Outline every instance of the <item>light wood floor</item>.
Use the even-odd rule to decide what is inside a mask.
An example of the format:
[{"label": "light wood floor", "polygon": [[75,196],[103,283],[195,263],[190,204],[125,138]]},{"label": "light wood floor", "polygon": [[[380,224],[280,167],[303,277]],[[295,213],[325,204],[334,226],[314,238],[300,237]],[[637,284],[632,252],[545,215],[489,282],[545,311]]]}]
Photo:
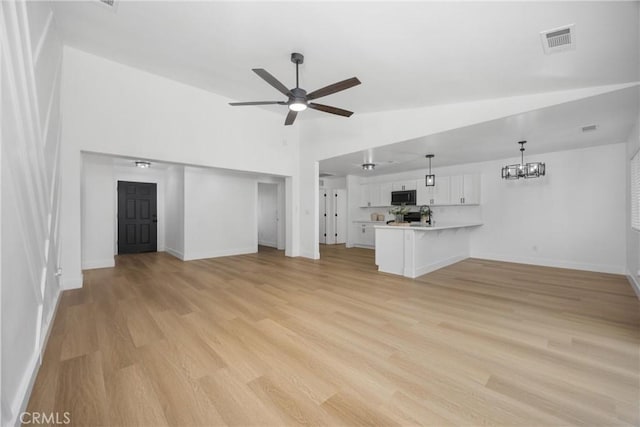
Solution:
[{"label": "light wood floor", "polygon": [[470,259],[414,280],[376,273],[372,250],[325,247],[320,261],[285,258],[281,252],[266,249],[252,255],[184,262],[162,253],[121,256],[115,268],[86,271],[84,289],[64,292],[28,410],[70,412],[73,425],[154,426],[237,425],[489,425],[639,425],[640,305],[624,277]]}]

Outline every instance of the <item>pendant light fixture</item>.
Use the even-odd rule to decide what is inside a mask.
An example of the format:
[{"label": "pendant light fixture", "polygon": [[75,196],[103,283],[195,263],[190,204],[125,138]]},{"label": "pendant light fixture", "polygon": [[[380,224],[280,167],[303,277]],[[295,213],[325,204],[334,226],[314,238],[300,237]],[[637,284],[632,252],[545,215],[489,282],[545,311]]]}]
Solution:
[{"label": "pendant light fixture", "polygon": [[375,165],[376,164],[368,162],[370,163],[363,163],[362,165],[362,169],[366,171],[370,171],[375,169]]},{"label": "pendant light fixture", "polygon": [[533,178],[537,178],[545,175],[545,163],[540,162],[528,163],[524,164],[524,150],[525,152],[524,144],[528,141],[519,141],[518,144],[520,144],[521,160],[520,164],[509,165],[502,168],[502,178],[505,179]]},{"label": "pendant light fixture", "polygon": [[435,186],[435,176],[431,171],[431,160],[434,156],[434,154],[428,154],[424,157],[428,158],[429,164],[429,174],[425,175],[425,185],[428,186]]}]

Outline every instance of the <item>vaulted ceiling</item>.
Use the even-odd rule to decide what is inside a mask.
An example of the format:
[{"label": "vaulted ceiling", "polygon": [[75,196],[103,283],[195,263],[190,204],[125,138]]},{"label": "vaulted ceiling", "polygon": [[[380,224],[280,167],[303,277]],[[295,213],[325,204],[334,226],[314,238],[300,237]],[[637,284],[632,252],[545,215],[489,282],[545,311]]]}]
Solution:
[{"label": "vaulted ceiling", "polygon": [[[321,99],[323,103],[352,110],[359,114],[622,83],[640,81],[639,2],[395,2],[317,2],[309,1],[279,2],[261,1],[257,2],[117,1],[115,11],[102,6],[98,0],[82,2],[54,2],[55,19],[66,44],[113,60],[200,87],[236,101],[280,100],[283,96],[250,71],[254,68],[265,68],[289,87],[295,86],[295,69],[289,58],[292,51],[305,54],[305,62],[301,67],[301,87],[311,90],[357,75],[363,85]],[[637,117],[637,91],[599,97],[545,112],[537,112],[444,135],[396,144],[378,152],[378,156],[394,157],[394,163],[420,166],[421,151],[442,145],[444,164],[473,160],[472,154],[457,155],[451,139],[473,136],[487,144],[482,155],[502,155],[489,149],[502,130],[522,122],[553,149],[571,148],[581,141],[588,146],[616,141]],[[574,23],[576,49],[554,54],[544,54],[540,32]],[[354,153],[349,157],[322,162],[321,169],[340,174],[348,173],[365,153]],[[600,122],[600,133],[570,136],[577,126]],[[306,110],[301,119],[325,117],[323,113]],[[241,108],[263,108],[283,114],[282,106]],[[567,120],[556,114],[567,114]]]},{"label": "vaulted ceiling", "polygon": [[[67,44],[110,59],[203,88],[232,99],[242,101],[279,99],[281,95],[251,72],[251,68],[265,68],[288,86],[294,86],[295,72],[289,58],[291,51],[305,54],[305,62],[301,69],[301,86],[311,90],[356,75],[364,84],[348,91],[328,97],[324,101],[361,113],[399,109],[634,81],[638,79],[638,3],[630,2],[314,2],[252,2],[118,1],[115,12],[101,6],[97,0],[82,2],[54,2],[56,22]],[[574,23],[578,49],[566,53],[547,55],[543,53],[540,32]],[[316,111],[305,117],[321,116]]]}]

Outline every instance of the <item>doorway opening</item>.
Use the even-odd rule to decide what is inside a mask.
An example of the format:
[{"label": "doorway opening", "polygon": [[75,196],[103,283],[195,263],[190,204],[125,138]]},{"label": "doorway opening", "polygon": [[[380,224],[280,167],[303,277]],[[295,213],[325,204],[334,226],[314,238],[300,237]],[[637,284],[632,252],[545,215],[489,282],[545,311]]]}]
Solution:
[{"label": "doorway opening", "polygon": [[118,215],[118,241],[117,246],[119,254],[123,254],[147,252],[157,252],[157,187],[155,183],[150,183],[126,181],[118,181]]},{"label": "doorway opening", "polygon": [[284,213],[284,194],[282,185],[276,183],[258,182],[258,195],[257,212],[258,222],[258,246],[259,250],[276,249],[281,250],[285,248],[284,237],[284,223],[281,217]]}]

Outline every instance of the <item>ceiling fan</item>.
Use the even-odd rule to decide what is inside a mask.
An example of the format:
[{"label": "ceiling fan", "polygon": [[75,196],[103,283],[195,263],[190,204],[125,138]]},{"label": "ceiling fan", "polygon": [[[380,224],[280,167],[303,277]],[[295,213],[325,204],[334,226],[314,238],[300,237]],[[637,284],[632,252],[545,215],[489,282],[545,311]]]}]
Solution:
[{"label": "ceiling fan", "polygon": [[234,102],[229,105],[234,106],[271,105],[273,104],[282,105],[287,105],[289,109],[285,122],[285,126],[292,125],[296,118],[298,112],[305,110],[308,107],[316,110],[347,117],[351,116],[353,112],[339,108],[321,104],[314,103],[309,101],[348,89],[362,83],[355,77],[335,83],[309,93],[299,87],[299,76],[298,71],[299,65],[304,62],[304,56],[299,53],[291,53],[291,61],[296,64],[296,88],[289,89],[272,75],[264,69],[251,69],[260,77],[284,95],[288,97],[288,101],[268,101],[246,102]]}]

